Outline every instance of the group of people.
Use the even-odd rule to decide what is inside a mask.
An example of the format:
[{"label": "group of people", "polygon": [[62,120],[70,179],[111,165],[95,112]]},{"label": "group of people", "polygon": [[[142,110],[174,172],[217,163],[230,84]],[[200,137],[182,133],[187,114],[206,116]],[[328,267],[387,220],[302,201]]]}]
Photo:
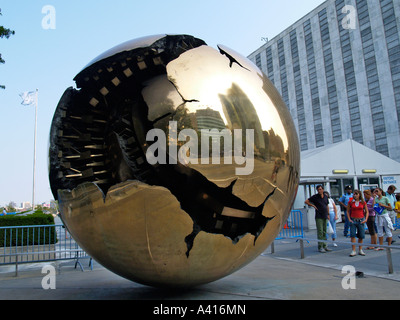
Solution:
[{"label": "group of people", "polygon": [[[353,244],[350,256],[353,257],[357,255],[356,250],[356,238],[358,238],[359,249],[358,254],[364,256],[365,254],[362,247],[363,241],[365,237],[365,223],[371,238],[371,245],[366,249],[385,250],[381,247],[374,247],[373,244],[377,245],[379,239],[379,245],[383,245],[384,233],[389,246],[394,242],[392,232],[394,228],[396,216],[400,220],[400,194],[395,195],[396,187],[392,184],[385,193],[380,187],[373,190],[364,190],[362,193],[359,189],[353,191],[351,186],[345,186],[345,192],[339,200],[340,205],[344,208],[344,236],[347,237],[350,230],[350,237]],[[317,193],[305,201],[306,204],[315,208],[315,219],[316,223],[318,240],[323,240],[327,240],[327,232],[328,220],[333,230],[332,234],[333,246],[337,246],[335,242],[336,238],[336,222],[339,218],[336,206],[329,194],[321,184],[316,187]],[[323,253],[331,250],[324,241],[318,242],[318,250]]]}]

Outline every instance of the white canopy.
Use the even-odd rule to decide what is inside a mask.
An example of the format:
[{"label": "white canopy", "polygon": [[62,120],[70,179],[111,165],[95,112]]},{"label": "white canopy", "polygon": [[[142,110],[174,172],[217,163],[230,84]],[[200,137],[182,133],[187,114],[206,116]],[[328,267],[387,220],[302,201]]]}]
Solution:
[{"label": "white canopy", "polygon": [[[385,156],[353,140],[349,139],[338,143],[311,150],[301,152],[301,177],[331,177],[335,175],[359,176],[375,174],[380,176],[385,175],[396,175],[400,174],[400,163]],[[339,174],[340,171],[335,174],[333,170],[348,170],[347,173]],[[370,172],[365,172],[365,170],[376,170],[376,173]]]}]

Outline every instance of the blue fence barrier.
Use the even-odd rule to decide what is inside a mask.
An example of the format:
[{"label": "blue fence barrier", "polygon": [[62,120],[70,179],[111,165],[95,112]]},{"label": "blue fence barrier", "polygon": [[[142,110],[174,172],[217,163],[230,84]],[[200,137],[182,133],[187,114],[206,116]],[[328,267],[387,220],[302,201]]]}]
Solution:
[{"label": "blue fence barrier", "polygon": [[303,213],[299,210],[292,210],[285,225],[284,226],[281,231],[276,238],[277,240],[287,238],[303,238],[304,236],[303,223]]},{"label": "blue fence barrier", "polygon": [[398,217],[396,215],[395,222],[394,226],[395,230],[400,229],[400,218],[396,218]]}]

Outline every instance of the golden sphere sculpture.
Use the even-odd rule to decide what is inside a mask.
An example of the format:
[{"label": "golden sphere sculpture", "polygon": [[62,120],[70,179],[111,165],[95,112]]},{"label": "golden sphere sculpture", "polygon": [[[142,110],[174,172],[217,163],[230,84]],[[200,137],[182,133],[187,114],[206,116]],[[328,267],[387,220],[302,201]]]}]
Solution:
[{"label": "golden sphere sculpture", "polygon": [[207,283],[228,275],[246,265],[263,252],[276,237],[287,219],[297,191],[299,176],[299,145],[294,125],[286,105],[273,85],[261,71],[246,58],[221,44],[217,51],[201,40],[188,35],[156,35],[129,41],[106,52],[94,60],[75,77],[77,89],[69,88],[64,92],[55,111],[50,134],[49,161],[49,179],[54,198],[58,200],[61,218],[74,239],[88,254],[105,267],[117,274],[133,281],[151,286],[186,287]]}]

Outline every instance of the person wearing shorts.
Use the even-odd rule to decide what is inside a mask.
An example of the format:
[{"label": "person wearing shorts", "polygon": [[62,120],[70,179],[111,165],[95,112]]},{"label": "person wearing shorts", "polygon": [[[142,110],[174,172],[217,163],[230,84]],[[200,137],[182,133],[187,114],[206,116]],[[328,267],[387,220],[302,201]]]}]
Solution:
[{"label": "person wearing shorts", "polygon": [[[377,213],[376,220],[378,230],[378,234],[379,244],[383,246],[383,238],[385,232],[386,234],[389,247],[392,242],[392,235],[393,225],[390,217],[387,211],[392,209],[389,199],[385,196],[383,191],[381,188],[377,188],[373,191],[375,196],[374,204],[377,204],[385,209],[381,213]],[[374,249],[378,251],[381,250],[385,250],[382,248]]]},{"label": "person wearing shorts", "polygon": [[349,256],[354,257],[356,254],[356,247],[355,243],[356,241],[356,237],[358,238],[359,248],[359,255],[366,256],[362,248],[363,239],[365,238],[365,224],[368,219],[368,211],[366,203],[363,198],[361,191],[357,190],[354,190],[353,195],[353,199],[348,203],[347,208],[347,212],[348,220],[350,224],[350,232],[351,242],[355,244],[352,247],[352,251]]}]

